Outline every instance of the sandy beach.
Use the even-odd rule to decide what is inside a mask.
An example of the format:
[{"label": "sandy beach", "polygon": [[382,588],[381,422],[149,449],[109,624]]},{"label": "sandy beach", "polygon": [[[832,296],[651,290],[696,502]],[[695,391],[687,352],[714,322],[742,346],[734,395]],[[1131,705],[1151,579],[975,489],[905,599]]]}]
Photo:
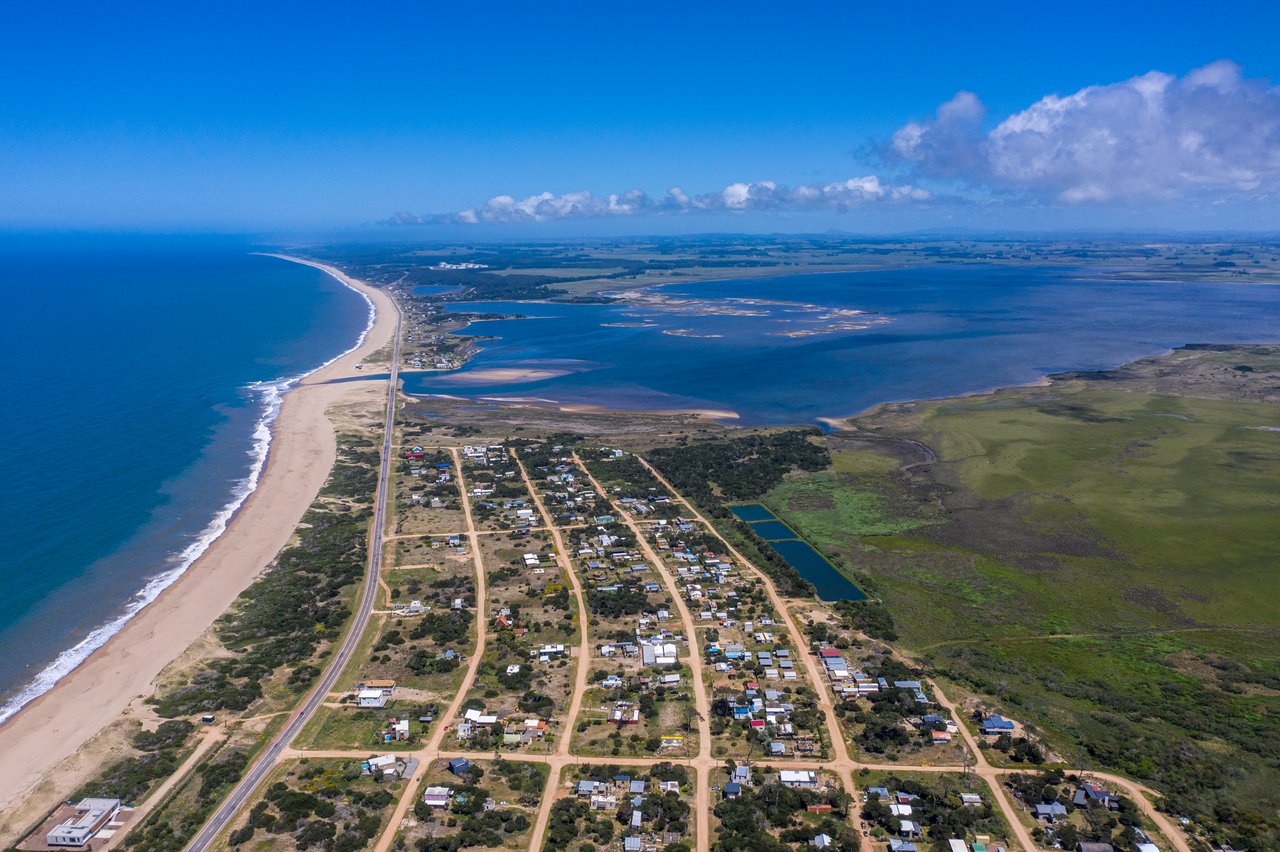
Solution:
[{"label": "sandy beach", "polygon": [[386,387],[382,381],[331,383],[334,379],[357,377],[374,371],[376,364],[363,371],[356,368],[392,341],[398,312],[384,292],[352,280],[325,265],[274,255],[324,269],[367,296],[376,308],[375,320],[360,346],[310,375],[286,394],[272,429],[273,441],[262,479],[226,529],[189,570],[76,669],[0,727],[0,825],[0,839],[82,783],[76,772],[52,771],[123,714],[135,700],[153,693],[156,678],[164,667],[188,649],[274,559],[325,482],[336,458],[336,436],[326,411],[335,404],[383,397]]}]

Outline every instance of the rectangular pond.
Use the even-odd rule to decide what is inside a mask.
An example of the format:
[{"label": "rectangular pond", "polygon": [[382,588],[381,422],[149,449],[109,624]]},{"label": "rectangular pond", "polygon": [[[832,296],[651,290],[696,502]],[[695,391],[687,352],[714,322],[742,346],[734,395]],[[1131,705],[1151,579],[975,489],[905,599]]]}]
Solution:
[{"label": "rectangular pond", "polygon": [[807,542],[799,539],[786,540],[769,542],[769,546],[777,552],[808,581],[812,583],[819,598],[825,601],[844,600],[866,600],[866,595]]},{"label": "rectangular pond", "polygon": [[769,521],[778,519],[773,512],[761,504],[746,504],[744,505],[730,506],[730,511],[740,520],[746,522]]},{"label": "rectangular pond", "polygon": [[755,534],[766,541],[771,542],[781,540],[798,538],[797,533],[781,521],[776,519],[751,523],[750,525]]}]

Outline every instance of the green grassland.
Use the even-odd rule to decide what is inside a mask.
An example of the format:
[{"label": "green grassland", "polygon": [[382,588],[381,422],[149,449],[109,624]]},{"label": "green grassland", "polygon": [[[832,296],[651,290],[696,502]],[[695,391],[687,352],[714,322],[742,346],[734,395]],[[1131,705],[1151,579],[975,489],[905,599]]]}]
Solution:
[{"label": "green grassland", "polygon": [[[1073,762],[1109,767],[1152,782],[1169,796],[1170,806],[1255,848],[1280,848],[1280,547],[1280,432],[1261,427],[1280,427],[1280,359],[1272,349],[1177,352],[1111,373],[1064,377],[1045,387],[1022,388],[983,396],[888,407],[853,421],[853,435],[832,436],[832,470],[792,475],[764,498],[777,514],[868,582],[897,620],[903,644],[952,679],[999,698],[1010,713],[1030,723]],[[915,453],[908,441],[922,442],[937,454],[936,463]]]}]

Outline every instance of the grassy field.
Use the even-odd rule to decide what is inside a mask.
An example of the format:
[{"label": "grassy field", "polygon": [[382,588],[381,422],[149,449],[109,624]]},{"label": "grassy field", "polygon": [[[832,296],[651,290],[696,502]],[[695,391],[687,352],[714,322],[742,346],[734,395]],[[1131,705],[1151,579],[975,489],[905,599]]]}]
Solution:
[{"label": "grassy field", "polygon": [[1111,373],[1061,378],[1048,387],[1016,389],[989,395],[887,407],[852,422],[856,430],[831,438],[832,470],[794,475],[767,495],[764,502],[816,544],[871,581],[872,590],[891,608],[905,645],[956,681],[1000,699],[1008,711],[1038,728],[1054,748],[1075,761],[1110,767],[1157,784],[1175,809],[1227,827],[1252,848],[1280,848],[1280,577],[1280,371],[1280,351],[1274,349],[1180,352]]}]

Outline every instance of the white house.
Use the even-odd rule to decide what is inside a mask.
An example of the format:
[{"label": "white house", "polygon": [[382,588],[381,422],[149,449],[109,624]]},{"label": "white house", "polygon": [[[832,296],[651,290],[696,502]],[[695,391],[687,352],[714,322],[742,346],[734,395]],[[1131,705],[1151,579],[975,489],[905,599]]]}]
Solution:
[{"label": "white house", "polygon": [[794,788],[812,788],[817,786],[817,775],[815,771],[809,770],[781,770],[779,774],[779,781],[784,786]]},{"label": "white house", "polygon": [[380,689],[363,689],[358,692],[357,699],[358,706],[362,708],[384,708],[387,702],[387,695]]},{"label": "white house", "polygon": [[120,799],[94,798],[85,798],[75,805],[76,816],[63,821],[53,828],[46,836],[46,843],[51,846],[76,847],[84,846],[117,815],[121,804]]},{"label": "white house", "polygon": [[442,808],[447,807],[451,793],[451,788],[442,786],[431,786],[426,789],[423,800],[427,807]]}]

